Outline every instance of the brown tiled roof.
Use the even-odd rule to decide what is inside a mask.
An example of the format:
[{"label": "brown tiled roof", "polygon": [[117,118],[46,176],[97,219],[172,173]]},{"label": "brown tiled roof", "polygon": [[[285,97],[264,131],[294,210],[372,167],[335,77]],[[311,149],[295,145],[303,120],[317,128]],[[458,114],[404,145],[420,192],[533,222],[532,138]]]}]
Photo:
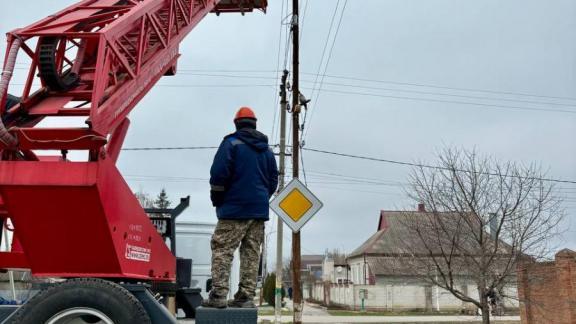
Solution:
[{"label": "brown tiled roof", "polygon": [[306,261],[319,262],[321,263],[323,261],[324,257],[324,255],[302,255],[301,257],[301,261],[303,262]]},{"label": "brown tiled roof", "polygon": [[323,261],[324,257],[323,255],[302,255],[301,258],[301,269],[308,269],[309,264],[310,265],[321,265]]},{"label": "brown tiled roof", "polygon": [[346,263],[346,255],[342,254],[338,254],[338,255],[333,256],[333,260],[335,265],[345,265]]},{"label": "brown tiled roof", "polygon": [[571,257],[576,258],[576,252],[566,248],[567,249],[563,249],[558,252],[557,252],[556,256],[565,257]]},{"label": "brown tiled roof", "polygon": [[[440,217],[445,221],[441,222],[446,226],[453,224],[457,227],[453,221],[463,216],[455,213],[434,213],[415,211],[381,211],[379,225],[379,230],[369,238],[359,247],[352,252],[348,257],[349,258],[365,255],[394,256],[398,256],[406,253],[426,256],[429,252],[419,237],[415,237],[413,233],[406,225],[417,221],[423,217]],[[508,247],[505,243],[501,241],[502,250]],[[475,246],[471,241],[469,250],[474,250]]]},{"label": "brown tiled roof", "polygon": [[[352,252],[348,257],[349,258],[366,254],[395,254],[399,253],[400,242],[407,240],[410,236],[409,232],[402,222],[402,218],[413,217],[421,217],[423,213],[417,212],[391,211],[382,211],[380,217],[379,226],[379,230],[374,234],[359,247]],[[413,239],[414,244],[418,244],[418,240]]]}]

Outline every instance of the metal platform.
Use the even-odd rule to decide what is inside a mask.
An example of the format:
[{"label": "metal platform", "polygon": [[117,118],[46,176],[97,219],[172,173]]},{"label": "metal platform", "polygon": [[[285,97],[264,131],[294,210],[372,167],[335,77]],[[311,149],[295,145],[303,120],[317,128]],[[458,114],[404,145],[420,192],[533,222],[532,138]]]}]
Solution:
[{"label": "metal platform", "polygon": [[258,319],[257,312],[257,308],[232,308],[220,309],[200,307],[196,309],[196,324],[256,324]]},{"label": "metal platform", "polygon": [[12,315],[21,305],[1,305],[0,308],[0,323],[3,323],[9,319]]}]

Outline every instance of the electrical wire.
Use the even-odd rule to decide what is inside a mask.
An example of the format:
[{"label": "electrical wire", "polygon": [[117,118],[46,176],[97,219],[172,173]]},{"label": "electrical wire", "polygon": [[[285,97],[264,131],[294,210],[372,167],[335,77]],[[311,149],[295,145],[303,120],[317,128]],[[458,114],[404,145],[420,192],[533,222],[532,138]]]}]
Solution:
[{"label": "electrical wire", "polygon": [[[474,92],[480,92],[501,95],[521,96],[539,98],[545,98],[559,100],[576,101],[576,97],[557,96],[549,95],[536,94],[524,92],[500,91],[488,89],[484,89],[461,87],[453,87],[428,83],[404,82],[389,80],[374,79],[330,74],[322,74],[319,76],[324,76],[328,78],[349,80],[367,82],[383,83],[419,87],[425,87],[459,91]],[[278,73],[283,71],[279,69],[275,70],[257,70],[235,69],[185,69],[179,68],[177,72],[186,72],[219,73]],[[316,76],[318,73],[304,72],[300,73],[304,75]],[[31,63],[18,62],[15,64],[29,66]],[[15,69],[21,69],[28,70],[28,68],[20,67],[15,67]]]},{"label": "electrical wire", "polygon": [[348,181],[361,184],[377,185],[390,186],[402,187],[403,186],[408,185],[408,183],[397,182],[387,181],[381,179],[375,178],[360,177],[356,176],[346,175],[336,173],[326,172],[312,171],[308,170],[308,172],[312,178],[327,179],[340,179],[344,181]]},{"label": "electrical wire", "polygon": [[308,186],[308,183],[306,171],[304,161],[302,147],[300,144],[299,149],[300,147],[300,152],[301,168],[303,175],[305,185]]},{"label": "electrical wire", "polygon": [[[323,150],[313,148],[301,147],[301,150],[330,155],[364,160],[407,166],[427,168],[461,172],[470,172],[466,170],[452,169],[444,167],[425,164],[394,160],[371,157]],[[123,148],[122,151],[148,151],[171,150],[192,150],[217,149],[217,146],[184,146],[182,147],[143,147]],[[502,175],[507,177],[526,179],[531,179],[559,183],[576,184],[576,181],[572,180],[568,180],[536,177],[525,177],[508,175]],[[323,174],[369,180],[371,178],[360,178],[351,176],[341,175],[333,173],[325,173]],[[501,174],[481,172],[480,174],[495,176],[502,176]],[[573,188],[564,188],[568,190]],[[274,147],[277,145],[272,145],[270,146]],[[322,174],[322,172],[314,172],[318,173]]]},{"label": "electrical wire", "polygon": [[357,85],[337,83],[331,82],[327,82],[323,84],[334,86],[345,87],[362,89],[369,90],[374,90],[393,91],[398,92],[419,94],[439,96],[444,96],[460,98],[486,100],[514,102],[533,104],[537,104],[557,106],[572,107],[576,108],[576,104],[572,104],[549,102],[534,101],[526,100],[503,98],[496,98],[476,96],[464,95],[458,94],[440,93],[436,92],[424,91],[401,89],[388,88]]},{"label": "electrical wire", "polygon": [[189,84],[160,84],[155,86],[157,87],[172,88],[235,88],[258,87],[274,87],[274,85],[272,84],[215,84],[199,85],[193,84],[195,85]]},{"label": "electrical wire", "polygon": [[180,147],[142,147],[122,148],[122,151],[151,151],[170,150],[197,150],[214,149],[218,149],[218,146],[184,146]]},{"label": "electrical wire", "polygon": [[307,13],[310,0],[306,0],[306,4],[305,4],[303,12],[302,19],[300,23],[300,31],[299,38],[302,39],[305,25],[306,15]]},{"label": "electrical wire", "polygon": [[[569,104],[565,103],[548,102],[525,100],[518,99],[502,98],[456,94],[437,92],[402,89],[377,87],[333,82],[325,82],[323,84],[332,86],[372,90],[378,90],[398,92],[419,94],[439,96],[444,96],[471,99],[501,101],[525,103],[532,104],[537,104],[557,106],[573,107],[576,108],[576,103]],[[268,80],[277,78],[257,76],[248,76],[224,74],[214,74],[192,73],[192,75],[211,77],[233,78],[262,79]],[[316,81],[300,80],[304,83],[316,83]],[[318,89],[313,85],[313,91]]]},{"label": "electrical wire", "polygon": [[317,72],[315,76],[313,85],[312,86],[312,92],[310,95],[311,98],[313,98],[318,80],[320,77],[328,46],[330,39],[331,34],[332,36],[332,31],[334,24],[335,19],[338,11],[340,0],[338,0],[335,6],[334,11],[331,18],[330,23],[329,29],[325,40],[321,56],[320,63],[319,61]]},{"label": "electrical wire", "polygon": [[[543,111],[559,113],[563,113],[576,114],[576,111],[563,109],[553,109],[530,107],[526,107],[505,105],[501,105],[482,103],[459,101],[444,100],[440,99],[423,98],[400,96],[386,95],[370,93],[349,91],[327,89],[323,89],[324,92],[351,95],[365,96],[396,99],[428,102],[447,103],[457,104],[464,105],[470,105],[490,108],[503,109],[521,110],[534,111]],[[304,89],[310,89],[309,87]]]},{"label": "electrical wire", "polygon": [[287,32],[289,33],[288,37],[286,41],[285,49],[284,64],[284,69],[288,70],[288,65],[289,59],[293,58],[292,57],[292,49],[289,45],[292,38],[292,32],[288,31]]},{"label": "electrical wire", "polygon": [[232,78],[253,79],[268,80],[278,80],[278,78],[274,77],[257,76],[245,75],[223,74],[218,74],[199,72],[194,72],[192,73],[187,73],[182,75],[186,75],[199,76],[207,77],[211,77]]},{"label": "electrical wire", "polygon": [[[314,99],[313,104],[316,109],[313,109],[310,115],[310,119],[309,123],[311,122],[314,114],[314,111],[317,110],[319,100],[324,82],[325,76],[329,66],[333,53],[334,48],[342,23],[348,0],[345,0],[343,7],[341,11],[340,16],[338,23],[328,56],[321,79],[320,84],[316,93],[316,97],[317,98],[313,99],[313,95],[310,96],[313,101]],[[303,121],[302,137],[302,141],[305,141],[305,139],[310,127],[309,126],[307,130],[305,127],[307,114],[305,114],[305,118]]]},{"label": "electrical wire", "polygon": [[285,3],[286,2],[282,1],[282,5],[280,17],[280,21],[278,41],[278,48],[277,55],[276,70],[274,74],[275,84],[273,95],[274,97],[274,106],[273,104],[274,111],[274,115],[273,119],[272,128],[270,135],[274,137],[276,124],[278,116],[277,110],[276,108],[278,104],[279,99],[278,98],[277,91],[279,84],[279,78],[278,71],[280,67],[281,47],[282,41],[283,19],[284,15]]},{"label": "electrical wire", "polygon": [[[471,172],[466,170],[454,169],[438,166],[429,165],[425,164],[408,162],[364,156],[329,151],[310,148],[303,148],[303,150],[329,155],[373,161],[399,165],[417,167],[435,169],[452,171],[463,172]],[[563,183],[576,184],[576,181],[572,180],[553,179],[549,178],[529,177],[525,177],[509,175],[504,175],[492,173],[481,172],[477,174],[481,174],[495,176],[502,176],[514,178],[539,180],[542,181],[558,183]]]},{"label": "electrical wire", "polygon": [[[178,69],[177,75],[179,75],[181,71],[182,72],[199,73],[275,73],[282,72],[279,68],[279,64],[278,62],[276,70],[258,70],[236,69]],[[280,45],[281,47],[281,41],[279,41]],[[280,56],[280,54],[277,55]],[[278,60],[279,62],[279,57]]]},{"label": "electrical wire", "polygon": [[[341,76],[325,74],[326,77],[331,78],[359,81],[369,82],[384,83],[408,86],[423,87],[436,88],[441,89],[461,91],[474,92],[481,92],[493,94],[506,95],[522,96],[540,98],[544,98],[562,100],[569,100],[576,101],[576,97],[568,97],[545,95],[533,94],[522,92],[499,91],[486,89],[481,89],[458,87],[453,87],[441,85],[428,84],[411,82],[402,82],[394,81],[363,78],[347,76]],[[303,73],[301,74],[314,75],[313,73]]]}]

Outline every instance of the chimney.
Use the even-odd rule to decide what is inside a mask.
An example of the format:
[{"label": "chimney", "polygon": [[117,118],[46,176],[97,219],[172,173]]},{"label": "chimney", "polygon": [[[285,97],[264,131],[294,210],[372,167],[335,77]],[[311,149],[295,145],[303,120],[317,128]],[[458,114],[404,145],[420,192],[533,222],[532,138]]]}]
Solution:
[{"label": "chimney", "polygon": [[419,203],[418,206],[417,211],[420,212],[426,212],[425,205],[424,203]]},{"label": "chimney", "polygon": [[378,231],[386,229],[390,226],[389,225],[384,211],[381,211],[380,214],[379,222],[378,227]]}]

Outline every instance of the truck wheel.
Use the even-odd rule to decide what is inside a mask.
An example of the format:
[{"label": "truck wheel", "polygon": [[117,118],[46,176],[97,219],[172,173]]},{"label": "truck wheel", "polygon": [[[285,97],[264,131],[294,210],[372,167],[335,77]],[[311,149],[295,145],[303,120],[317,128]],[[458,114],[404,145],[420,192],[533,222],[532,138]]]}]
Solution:
[{"label": "truck wheel", "polygon": [[96,324],[151,324],[150,319],[143,306],[136,297],[121,286],[106,280],[91,278],[83,278],[81,279],[72,279],[50,287],[38,293],[19,309],[9,321],[10,324],[81,324],[85,323]]}]

